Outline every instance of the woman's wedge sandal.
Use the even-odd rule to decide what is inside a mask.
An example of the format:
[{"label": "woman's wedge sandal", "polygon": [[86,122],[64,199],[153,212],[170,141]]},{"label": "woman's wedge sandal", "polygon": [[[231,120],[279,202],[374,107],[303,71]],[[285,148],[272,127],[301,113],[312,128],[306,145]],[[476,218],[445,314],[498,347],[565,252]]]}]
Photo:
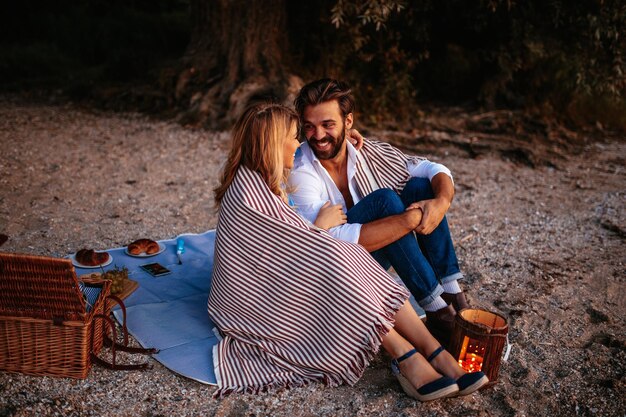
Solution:
[{"label": "woman's wedge sandal", "polygon": [[417,353],[417,349],[413,349],[397,359],[392,360],[391,365],[392,371],[399,381],[405,393],[409,396],[423,402],[451,396],[457,393],[459,389],[455,380],[451,378],[443,376],[440,378],[424,385],[419,388],[415,388],[411,382],[402,374],[399,367],[399,363],[407,359]]},{"label": "woman's wedge sandal", "polygon": [[[474,392],[482,387],[489,382],[488,378],[483,372],[479,371],[477,372],[469,373],[465,374],[456,380],[459,390],[455,395],[463,396]],[[430,364],[431,362],[445,349],[441,346],[433,352],[427,359]]]}]

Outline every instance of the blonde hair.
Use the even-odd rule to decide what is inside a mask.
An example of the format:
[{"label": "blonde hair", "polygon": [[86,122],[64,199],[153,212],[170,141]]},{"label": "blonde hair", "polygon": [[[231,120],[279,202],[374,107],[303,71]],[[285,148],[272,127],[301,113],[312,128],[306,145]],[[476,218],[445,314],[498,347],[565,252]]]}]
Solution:
[{"label": "blonde hair", "polygon": [[227,190],[231,184],[238,170],[242,165],[260,174],[272,192],[286,201],[286,193],[284,186],[288,173],[283,168],[283,149],[284,141],[293,127],[298,127],[298,117],[294,111],[282,105],[265,103],[255,105],[247,109],[233,126],[231,148],[221,176],[220,185],[214,189],[214,199],[218,208]]}]

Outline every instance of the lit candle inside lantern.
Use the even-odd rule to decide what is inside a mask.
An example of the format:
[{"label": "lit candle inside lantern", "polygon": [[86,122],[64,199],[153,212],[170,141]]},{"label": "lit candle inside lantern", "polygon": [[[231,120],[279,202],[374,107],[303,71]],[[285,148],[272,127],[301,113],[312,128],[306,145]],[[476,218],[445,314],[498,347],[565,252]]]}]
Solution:
[{"label": "lit candle inside lantern", "polygon": [[485,353],[485,347],[482,346],[477,342],[466,337],[465,338],[461,351],[458,362],[461,367],[465,370],[469,372],[476,372],[482,370],[484,351]]},{"label": "lit candle inside lantern", "polygon": [[471,353],[467,355],[466,354],[465,358],[459,360],[459,365],[464,369],[469,372],[481,371],[483,362],[483,357],[479,356],[474,353]]}]

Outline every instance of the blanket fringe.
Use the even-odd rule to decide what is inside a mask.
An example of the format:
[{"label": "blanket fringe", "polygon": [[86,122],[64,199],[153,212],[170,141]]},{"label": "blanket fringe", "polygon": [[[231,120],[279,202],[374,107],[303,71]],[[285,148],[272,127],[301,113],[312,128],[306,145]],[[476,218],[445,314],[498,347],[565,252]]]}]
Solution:
[{"label": "blanket fringe", "polygon": [[219,387],[213,394],[213,398],[220,399],[232,394],[257,394],[269,392],[276,392],[289,389],[298,388],[314,383],[322,383],[328,387],[336,387],[344,384],[351,385],[356,384],[378,352],[382,343],[382,339],[394,326],[394,316],[403,305],[408,296],[408,291],[401,289],[395,293],[391,294],[384,308],[384,313],[374,322],[370,333],[361,348],[355,351],[354,357],[346,365],[342,374],[326,374],[321,378],[310,378],[294,375],[294,377],[286,381],[273,381],[267,384],[232,387]]}]

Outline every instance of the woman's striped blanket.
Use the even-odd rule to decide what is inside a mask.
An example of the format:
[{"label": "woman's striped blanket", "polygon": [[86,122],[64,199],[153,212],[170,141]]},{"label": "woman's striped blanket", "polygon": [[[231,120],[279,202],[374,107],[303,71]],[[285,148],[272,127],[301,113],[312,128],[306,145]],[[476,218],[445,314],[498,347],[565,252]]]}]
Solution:
[{"label": "woman's striped blanket", "polygon": [[313,381],[320,381],[332,386],[344,383],[355,384],[381,343],[381,338],[393,325],[393,317],[409,295],[406,289],[396,283],[361,246],[337,240],[304,220],[268,188],[260,175],[242,166],[222,202],[217,229],[213,277],[208,303],[209,314],[223,338],[214,348],[214,366],[219,388],[214,395],[220,396],[233,392],[254,393],[276,388],[300,386]]}]

